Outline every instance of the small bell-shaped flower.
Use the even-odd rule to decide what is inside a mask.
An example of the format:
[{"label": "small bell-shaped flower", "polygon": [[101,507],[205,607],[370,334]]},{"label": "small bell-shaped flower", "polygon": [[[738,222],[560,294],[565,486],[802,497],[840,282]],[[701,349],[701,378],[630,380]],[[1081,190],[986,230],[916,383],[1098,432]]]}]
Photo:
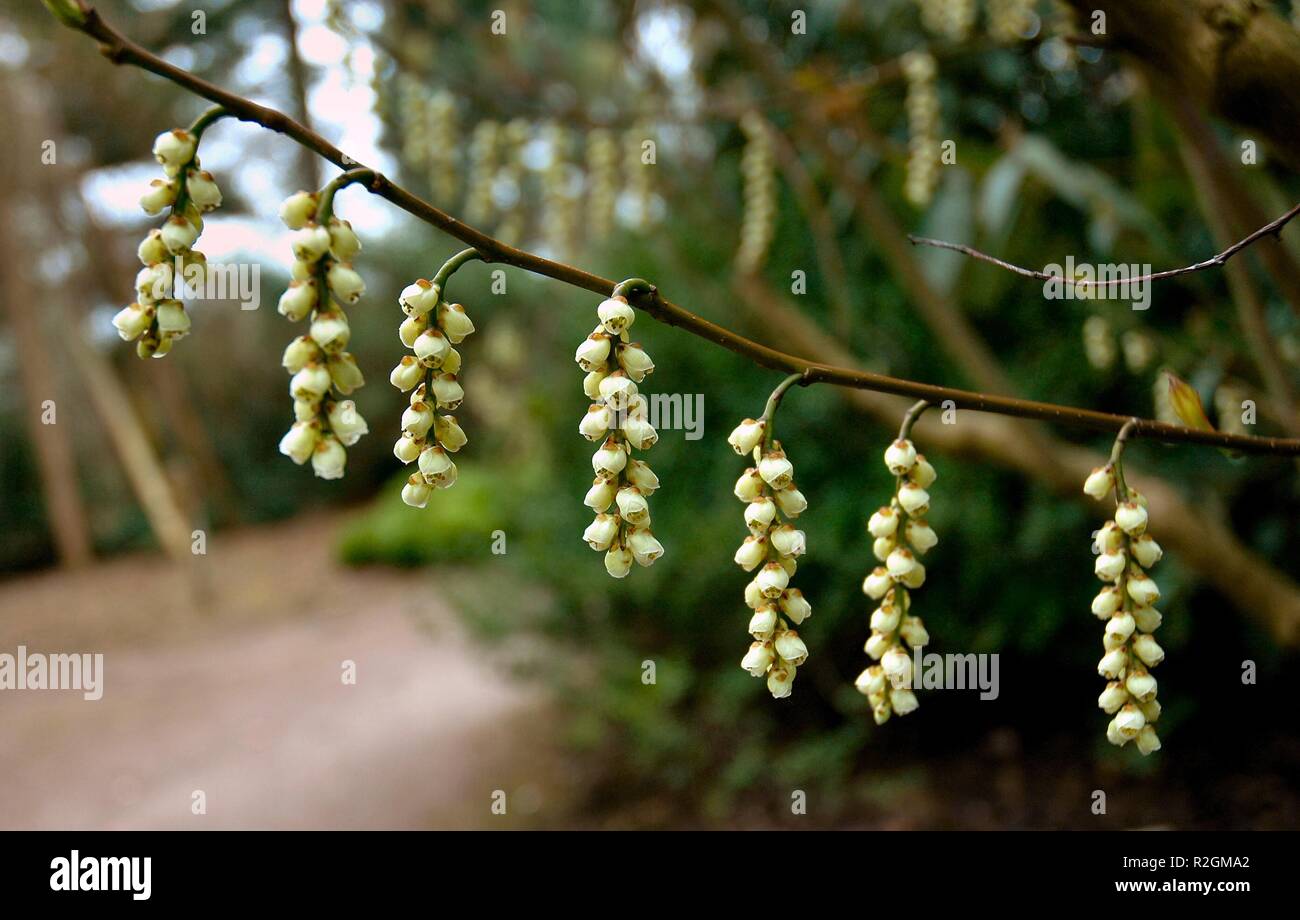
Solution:
[{"label": "small bell-shaped flower", "polygon": [[644,461],[629,459],[623,473],[627,482],[636,487],[647,497],[653,494],[659,487],[659,481],[657,476],[649,466]]},{"label": "small bell-shaped flower", "polygon": [[609,549],[619,530],[618,520],[615,516],[603,513],[599,513],[583,533],[583,540],[594,550],[603,552]]},{"label": "small bell-shaped flower", "polygon": [[311,457],[313,469],[317,477],[324,479],[337,479],[343,477],[346,463],[346,451],[338,439],[331,434],[322,436],[316,445]]},{"label": "small bell-shaped flower", "polygon": [[453,415],[438,415],[434,422],[435,437],[442,446],[448,451],[455,452],[460,450],[467,442],[467,436]]},{"label": "small bell-shaped flower", "polygon": [[1094,469],[1085,480],[1083,492],[1096,500],[1103,500],[1114,488],[1116,483],[1114,467],[1111,463],[1102,467]]},{"label": "small bell-shaped flower", "polygon": [[222,194],[211,173],[205,171],[192,169],[187,172],[186,179],[186,191],[189,198],[200,211],[205,212],[216,209],[222,202]]},{"label": "small bell-shaped flower", "polygon": [[619,335],[631,326],[635,319],[635,312],[624,297],[615,297],[604,300],[597,308],[598,317],[605,330],[612,335]]},{"label": "small bell-shaped flower", "polygon": [[327,273],[327,281],[332,292],[341,302],[349,304],[356,303],[365,292],[365,284],[360,275],[349,264],[335,261],[331,264]]},{"label": "small bell-shaped flower", "polygon": [[604,333],[591,333],[579,346],[575,354],[575,360],[581,369],[587,373],[604,366],[610,351],[610,338]]},{"label": "small bell-shaped flower", "polygon": [[296,422],[282,438],[279,445],[280,452],[294,461],[298,466],[304,464],[311,458],[320,434],[319,424],[312,422]]},{"label": "small bell-shaped flower", "polygon": [[432,389],[438,408],[450,410],[454,410],[460,406],[465,395],[462,387],[454,374],[443,372],[434,377],[432,384]]},{"label": "small bell-shaped flower", "polygon": [[613,547],[607,551],[604,560],[607,573],[615,578],[624,578],[630,571],[635,558],[632,551],[626,546]]},{"label": "small bell-shaped flower", "polygon": [[139,200],[142,210],[149,215],[157,215],[165,208],[169,207],[175,202],[177,195],[177,184],[175,180],[154,179]]},{"label": "small bell-shaped flower", "polygon": [[424,375],[424,370],[417,359],[410,355],[404,355],[390,374],[390,383],[403,392],[409,391],[420,382]]},{"label": "small bell-shaped flower", "polygon": [[289,230],[300,230],[316,216],[318,205],[318,197],[316,193],[304,191],[298,191],[284,200],[280,206],[279,217]]},{"label": "small bell-shaped flower", "polygon": [[765,430],[765,421],[745,418],[731,433],[728,437],[728,442],[739,456],[752,453],[762,440]]},{"label": "small bell-shaped flower", "polygon": [[294,233],[291,239],[291,246],[294,258],[303,262],[314,263],[329,250],[329,234],[326,229],[313,223],[309,223]]},{"label": "small bell-shaped flower", "polygon": [[886,466],[893,475],[898,476],[906,474],[913,466],[916,460],[916,449],[910,440],[900,439],[892,442],[886,450],[884,457]]},{"label": "small bell-shaped flower", "polygon": [[782,514],[789,518],[797,517],[809,507],[806,498],[792,483],[783,489],[773,491],[773,496]]},{"label": "small bell-shaped flower", "polygon": [[166,221],[161,229],[161,239],[168,252],[174,255],[184,253],[190,249],[198,237],[198,229],[185,218],[178,216],[173,216]]},{"label": "small bell-shaped flower", "polygon": [[198,142],[192,133],[183,129],[174,129],[159,135],[155,140],[152,151],[155,158],[169,176],[174,176],[193,159]]},{"label": "small bell-shaped flower", "polygon": [[426,507],[433,490],[425,481],[423,476],[419,474],[412,474],[402,488],[401,495],[403,502],[412,507],[421,508]]},{"label": "small bell-shaped flower", "polygon": [[783,489],[792,482],[793,474],[793,466],[782,451],[777,448],[763,455],[760,461],[758,468],[761,477],[774,489]]},{"label": "small bell-shaped flower", "polygon": [[635,560],[639,565],[649,566],[664,554],[664,548],[647,527],[635,527],[627,538],[628,547],[632,552]]},{"label": "small bell-shaped flower", "polygon": [[425,279],[420,279],[405,287],[399,295],[399,305],[408,316],[422,316],[431,312],[436,306],[441,296],[440,290],[429,281]]},{"label": "small bell-shaped flower", "polygon": [[438,309],[438,321],[451,343],[458,344],[475,331],[475,327],[461,304],[454,303],[449,305],[445,304]]},{"label": "small bell-shaped flower", "polygon": [[618,354],[619,364],[633,381],[639,383],[647,376],[653,372],[655,365],[646,352],[637,343],[619,345]]}]

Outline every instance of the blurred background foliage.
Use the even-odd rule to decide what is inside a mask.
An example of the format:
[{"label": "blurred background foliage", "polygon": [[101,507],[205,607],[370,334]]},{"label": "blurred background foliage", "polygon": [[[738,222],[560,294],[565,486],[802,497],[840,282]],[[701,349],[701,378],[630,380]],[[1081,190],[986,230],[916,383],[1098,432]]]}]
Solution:
[{"label": "blurred background foliage", "polygon": [[[1150,784],[1132,819],[1155,822],[1179,806],[1188,822],[1269,824],[1296,812],[1288,775],[1300,758],[1287,692],[1297,689],[1295,660],[1171,554],[1157,573],[1165,595],[1164,752],[1147,761],[1105,745],[1100,711],[1088,511],[1041,484],[988,464],[927,451],[939,473],[930,521],[941,538],[917,601],[939,651],[1001,653],[1001,696],[985,703],[971,693],[923,693],[920,712],[877,729],[851,681],[862,666],[870,605],[858,588],[873,562],[864,522],[892,488],[880,457],[893,428],[862,415],[828,387],[789,394],[778,427],[811,508],[800,520],[810,547],[797,579],[815,610],[802,632],[813,653],[790,700],[777,701],[736,665],[747,645],[743,574],[730,559],[745,530],[731,487],[744,465],[724,443],[735,422],[758,413],[779,376],[642,316],[633,331],[657,362],[647,391],[704,395],[703,440],[667,429],[647,458],[664,484],[653,500],[654,525],[668,552],[654,567],[615,583],[581,541],[591,447],[575,431],[586,404],[571,349],[590,329],[596,297],[507,268],[505,294],[491,293],[494,266],[469,264],[451,284],[481,330],[466,346],[461,481],[418,513],[396,499],[404,475],[389,451],[403,403],[384,380],[399,352],[395,293],[460,247],[397,213],[357,259],[370,293],[352,314],[353,347],[370,382],[356,397],[372,433],[350,451],[347,479],[326,485],[275,452],[290,413],[277,356],[292,333],[275,311],[199,310],[193,335],[167,359],[224,481],[214,483],[153,393],[156,362],[140,363],[103,333],[114,297],[130,290],[131,250],[146,220],[109,221],[110,252],[63,232],[33,203],[14,231],[40,239],[42,283],[97,331],[191,514],[218,527],[276,519],[328,504],[357,507],[338,545],[346,563],[430,567],[429,590],[449,596],[480,635],[509,649],[521,673],[559,699],[590,809],[639,815],[647,822],[781,820],[792,788],[815,790],[818,812],[854,819],[914,802],[915,823],[978,825],[982,812],[946,807],[965,785],[1033,824],[1083,823],[1079,801],[1103,778]],[[514,243],[610,277],[643,276],[703,316],[795,352],[735,281],[742,275],[776,292],[870,369],[929,382],[979,386],[926,322],[877,229],[864,224],[852,182],[870,185],[897,231],[961,240],[1034,268],[1065,260],[1183,265],[1219,249],[1182,156],[1179,126],[1122,58],[1070,43],[1070,17],[1053,3],[978,3],[964,26],[960,2],[599,2],[420,0],[324,4],[233,0],[205,4],[207,35],[194,37],[189,5],[115,0],[97,5],[137,40],[211,79],[297,114],[328,85],[369,97],[384,168],[419,194]],[[1258,399],[1261,431],[1282,432],[1221,272],[1163,284],[1145,313],[1120,302],[1045,301],[1038,283],[945,253],[911,249],[903,255],[974,324],[1021,396],[1151,417],[1159,369],[1174,369],[1213,407]],[[152,135],[201,111],[199,101],[133,70],[110,68],[34,4],[4,11],[8,95],[34,83],[53,132],[89,178],[145,161]],[[1130,453],[1290,576],[1300,575],[1296,468],[1282,459],[1231,462],[1214,452],[1136,444]],[[0,340],[1,570],[45,566],[56,559],[8,340]],[[289,143],[231,122],[215,128],[242,146],[226,166],[227,203],[212,223],[238,215],[269,227],[281,196],[332,171],[303,163]],[[72,434],[96,550],[105,554],[149,545],[149,528],[94,423]],[[1258,265],[1251,266],[1289,385],[1297,384],[1298,317]],[[1261,165],[1237,170],[1236,179],[1271,217],[1296,198],[1296,179],[1261,152]],[[932,193],[910,194],[908,149],[953,139],[957,163],[934,170]],[[264,252],[263,304],[283,286],[288,250]],[[900,59],[921,51],[935,61],[933,85],[910,86]],[[1226,125],[1208,126],[1195,143],[1218,145],[1235,164],[1241,139]],[[303,87],[289,80],[292,33],[306,53]],[[764,124],[745,177],[746,112]],[[1240,685],[1242,660],[1258,661],[1261,687]],[[36,204],[85,210],[56,188]],[[740,240],[754,238],[760,255],[738,268]],[[914,132],[932,93],[931,138]],[[1062,429],[1061,437],[1101,448],[1105,440]],[[84,401],[62,358],[61,385]],[[506,35],[490,31],[494,10],[506,13]],[[806,293],[792,293],[792,272],[806,273]],[[343,217],[364,192],[339,196]]]}]

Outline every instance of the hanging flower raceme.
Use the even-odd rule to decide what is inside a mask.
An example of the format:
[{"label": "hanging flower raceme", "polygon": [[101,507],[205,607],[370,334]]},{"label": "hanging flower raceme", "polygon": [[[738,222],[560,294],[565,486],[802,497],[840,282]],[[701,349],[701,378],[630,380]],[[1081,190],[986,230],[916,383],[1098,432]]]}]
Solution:
[{"label": "hanging flower raceme", "polygon": [[917,0],[923,26],[927,31],[954,41],[963,41],[969,37],[977,12],[975,0]]},{"label": "hanging flower raceme", "polygon": [[746,140],[741,165],[744,188],[743,196],[744,208],[741,229],[741,244],[736,255],[736,266],[745,272],[752,272],[760,268],[772,241],[775,227],[776,207],[776,188],[773,165],[772,144],[769,125],[756,111],[750,111],[743,116],[740,124]]},{"label": "hanging flower raceme", "polygon": [[586,162],[589,179],[588,208],[584,230],[592,239],[603,239],[613,228],[618,199],[618,164],[619,153],[618,144],[612,132],[604,128],[594,128],[586,134]]},{"label": "hanging flower raceme", "polygon": [[989,0],[988,11],[988,30],[991,37],[999,43],[1009,44],[1025,38],[1033,27],[1035,19],[1035,0]]},{"label": "hanging flower raceme", "polygon": [[937,544],[937,537],[926,520],[930,499],[928,490],[937,477],[933,468],[908,437],[913,422],[927,406],[923,400],[908,412],[897,440],[886,449],[883,462],[895,478],[894,495],[889,505],[880,508],[869,518],[868,529],[873,539],[873,554],[882,564],[865,577],[862,591],[879,604],[870,618],[871,634],[865,645],[865,652],[878,663],[867,667],[855,681],[855,687],[869,699],[876,724],[883,724],[892,714],[907,715],[920,705],[913,690],[913,650],[922,648],[930,639],[922,619],[912,614],[911,591],[922,587],[927,572],[919,558]]},{"label": "hanging flower raceme", "polygon": [[901,66],[908,85],[905,105],[909,123],[909,154],[904,190],[905,195],[909,202],[919,207],[927,206],[933,196],[938,176],[940,145],[938,137],[939,119],[939,102],[935,86],[937,67],[934,57],[925,51],[909,51],[902,57]]},{"label": "hanging flower raceme", "polygon": [[629,330],[636,316],[623,291],[645,283],[635,279],[618,284],[613,295],[597,307],[598,325],[578,348],[574,359],[586,375],[582,388],[592,401],[578,428],[585,439],[600,444],[592,459],[595,478],[583,502],[597,514],[582,536],[593,550],[605,553],[605,568],[612,577],[624,578],[635,563],[648,567],[664,554],[664,548],[652,533],[648,498],[660,485],[652,469],[634,455],[655,445],[659,435],[648,419],[648,403],[637,387],[655,366],[639,344],[630,341]]},{"label": "hanging flower raceme", "polygon": [[372,175],[369,170],[355,170],[338,177],[318,193],[298,192],[283,201],[280,218],[294,232],[292,280],[279,301],[278,311],[293,323],[309,319],[309,332],[292,341],[283,354],[282,365],[291,376],[290,387],[296,421],[280,441],[280,451],[300,466],[310,460],[316,476],[327,479],[342,478],[346,465],[346,449],[369,431],[352,400],[344,399],[365,383],[354,356],[346,350],[351,331],[343,305],[356,303],[364,292],[365,284],[350,262],[362,246],[350,224],[333,215],[334,192],[352,182],[368,180]]},{"label": "hanging flower raceme", "polygon": [[1109,682],[1097,701],[1100,708],[1112,717],[1106,732],[1108,740],[1119,747],[1133,741],[1144,756],[1160,749],[1161,743],[1154,727],[1161,711],[1156,680],[1149,672],[1164,659],[1164,651],[1153,636],[1163,617],[1155,605],[1160,596],[1159,588],[1146,572],[1162,558],[1162,549],[1147,531],[1148,519],[1146,498],[1126,486],[1120,458],[1130,429],[1126,426],[1117,440],[1110,462],[1088,475],[1083,491],[1100,502],[1114,491],[1117,506],[1114,516],[1097,531],[1094,539],[1095,573],[1106,585],[1092,602],[1092,612],[1104,622],[1103,655],[1098,665],[1099,674]]},{"label": "hanging flower raceme", "polygon": [[411,474],[402,491],[402,500],[411,507],[425,508],[434,489],[450,488],[457,480],[458,470],[450,456],[466,444],[468,438],[452,413],[463,402],[464,392],[459,380],[461,356],[455,347],[476,330],[461,303],[447,303],[443,296],[452,273],[464,263],[481,258],[475,250],[469,249],[456,254],[443,265],[432,280],[420,279],[403,289],[398,302],[406,316],[399,328],[399,338],[414,353],[404,356],[390,374],[390,382],[402,392],[410,392],[410,404],[401,417],[402,434],[394,445],[394,454],[403,464],[417,463],[417,471]]},{"label": "hanging flower raceme", "polygon": [[727,440],[738,455],[752,455],[755,465],[745,470],[735,485],[734,493],[745,505],[744,519],[750,533],[735,553],[734,561],[748,572],[756,572],[743,595],[752,612],[748,629],[753,640],[740,665],[754,677],[765,677],[768,690],[775,699],[790,696],[797,670],[808,658],[808,649],[796,630],[811,614],[811,606],[800,590],[789,584],[797,569],[797,559],[806,551],[806,535],[790,522],[806,509],[807,501],[794,482],[794,468],[778,441],[771,438],[775,411],[787,389],[803,377],[795,373],[774,390],[762,419],[745,419],[732,432]]},{"label": "hanging flower raceme", "polygon": [[162,357],[169,352],[174,341],[190,333],[191,321],[176,293],[186,285],[201,285],[206,273],[206,258],[193,248],[203,228],[203,215],[221,205],[222,195],[211,174],[201,169],[197,150],[202,133],[214,122],[229,113],[217,106],[202,115],[189,129],[174,129],[157,136],[152,151],[165,176],[152,182],[140,200],[141,208],[152,217],[168,212],[163,225],[150,231],[136,249],[143,266],[136,277],[136,301],[117,312],[112,321],[123,341],[136,341],[139,357]]}]

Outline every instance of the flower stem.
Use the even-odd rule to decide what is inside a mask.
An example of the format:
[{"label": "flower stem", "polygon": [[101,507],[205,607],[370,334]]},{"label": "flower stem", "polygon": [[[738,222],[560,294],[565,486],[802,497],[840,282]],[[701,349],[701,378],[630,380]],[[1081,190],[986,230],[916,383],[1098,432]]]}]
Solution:
[{"label": "flower stem", "polygon": [[348,185],[359,182],[370,182],[375,176],[374,170],[366,168],[359,168],[346,171],[332,179],[320,192],[316,218],[316,223],[320,226],[326,226],[333,215],[333,200],[336,192]]},{"label": "flower stem", "polygon": [[1121,428],[1114,443],[1110,457],[1110,463],[1114,467],[1116,482],[1115,490],[1118,503],[1128,502],[1129,498],[1127,485],[1123,474],[1122,457],[1127,443],[1136,434],[1137,419],[1132,419]]},{"label": "flower stem", "polygon": [[654,286],[645,279],[637,278],[631,278],[620,282],[614,286],[611,296],[629,299],[634,296],[653,294],[656,290]]},{"label": "flower stem", "polygon": [[468,248],[457,253],[445,261],[431,280],[433,285],[441,292],[452,274],[469,261],[483,260],[482,254],[474,248]]},{"label": "flower stem", "polygon": [[217,105],[209,108],[196,118],[188,130],[194,136],[196,144],[206,129],[219,120],[226,117],[233,117],[234,113],[228,110],[223,106]]},{"label": "flower stem", "polygon": [[931,405],[927,400],[920,400],[908,409],[903,418],[899,431],[898,440],[905,440],[909,438],[911,429],[921,416]]},{"label": "flower stem", "polygon": [[789,388],[803,379],[805,374],[801,372],[789,375],[777,386],[769,397],[766,404],[762,419],[764,423],[763,451],[765,452],[772,442],[774,429],[774,420],[776,411]]}]

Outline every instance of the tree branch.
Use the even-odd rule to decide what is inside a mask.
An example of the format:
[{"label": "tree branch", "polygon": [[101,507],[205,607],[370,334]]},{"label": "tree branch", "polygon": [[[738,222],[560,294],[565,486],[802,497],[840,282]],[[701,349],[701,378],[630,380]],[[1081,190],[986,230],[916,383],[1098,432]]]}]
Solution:
[{"label": "tree branch", "polygon": [[1211,258],[1182,267],[1139,276],[1110,280],[1079,280],[1019,266],[990,255],[967,245],[938,240],[909,234],[907,238],[912,244],[954,251],[1022,276],[1044,281],[1057,281],[1075,288],[1111,287],[1121,284],[1131,285],[1149,283],[1211,269],[1221,268],[1233,257],[1258,241],[1270,236],[1278,237],[1282,229],[1300,213],[1300,203],[1285,213]]},{"label": "tree branch", "polygon": [[[633,305],[657,320],[721,346],[765,368],[803,375],[806,384],[818,383],[897,394],[973,410],[1115,432],[1130,420],[1129,416],[949,388],[830,365],[791,355],[738,335],[667,300],[653,287],[631,299]],[[232,93],[162,59],[124,36],[80,0],[58,0],[58,6],[77,5],[79,16],[60,15],[61,21],[97,40],[104,55],[112,62],[140,67],[226,108],[238,120],[256,123],[290,138],[346,171],[362,165],[320,135],[281,112]],[[447,214],[376,172],[366,186],[371,192],[477,250],[484,261],[509,265],[602,295],[610,295],[616,283],[586,271],[514,248]],[[1235,449],[1244,452],[1300,456],[1300,439],[1265,438],[1198,430],[1149,420],[1138,420],[1137,429],[1144,438],[1176,443],[1188,443]]]}]

